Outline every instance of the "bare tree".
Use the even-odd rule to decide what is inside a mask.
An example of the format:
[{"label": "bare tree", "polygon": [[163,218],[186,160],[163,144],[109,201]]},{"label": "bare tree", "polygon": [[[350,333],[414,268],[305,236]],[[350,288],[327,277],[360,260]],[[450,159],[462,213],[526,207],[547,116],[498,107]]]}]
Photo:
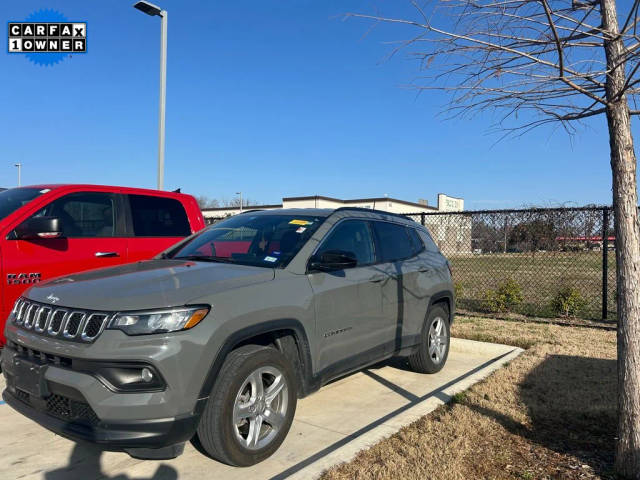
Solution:
[{"label": "bare tree", "polygon": [[[234,197],[230,199],[223,197],[218,199],[209,197],[205,195],[199,195],[195,197],[198,204],[201,209],[208,208],[231,207],[240,207],[240,201],[239,197]],[[251,199],[242,199],[243,207],[254,206],[259,204]]]},{"label": "bare tree", "polygon": [[415,3],[415,18],[396,18],[377,15],[351,14],[379,22],[402,24],[417,29],[414,36],[396,47],[394,52],[405,48],[419,61],[424,75],[414,85],[421,90],[438,89],[450,92],[451,102],[445,111],[454,116],[489,111],[498,115],[499,120],[495,126],[507,134],[521,134],[541,125],[557,123],[573,134],[576,122],[600,114],[605,115],[608,125],[615,222],[618,296],[618,358],[619,410],[616,470],[624,478],[636,478],[640,469],[640,229],[638,224],[636,166],[630,118],[640,113],[636,108],[636,96],[640,92],[638,15],[640,0],[626,0],[619,20],[616,0],[441,0],[419,5]]},{"label": "bare tree", "polygon": [[199,195],[195,197],[195,198],[198,204],[198,205],[201,209],[208,208],[215,208],[220,206],[220,204],[218,200],[214,198],[211,198],[205,195]]},{"label": "bare tree", "polygon": [[[230,199],[224,198],[220,200],[221,205],[225,207],[240,207],[240,198],[241,197],[237,196]],[[258,203],[254,200],[246,198],[242,198],[242,204],[243,208],[258,205]]]}]

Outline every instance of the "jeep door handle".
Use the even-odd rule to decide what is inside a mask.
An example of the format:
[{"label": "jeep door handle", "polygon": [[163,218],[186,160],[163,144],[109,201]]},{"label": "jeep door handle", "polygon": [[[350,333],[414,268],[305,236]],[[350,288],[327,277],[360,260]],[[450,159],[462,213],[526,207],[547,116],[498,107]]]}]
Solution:
[{"label": "jeep door handle", "polygon": [[95,255],[95,257],[118,257],[120,256],[118,252],[96,252]]},{"label": "jeep door handle", "polygon": [[424,273],[432,271],[432,268],[428,267],[420,267],[418,271],[421,273]]},{"label": "jeep door handle", "polygon": [[370,278],[369,281],[373,283],[378,283],[383,281],[386,277],[385,275],[377,275]]}]

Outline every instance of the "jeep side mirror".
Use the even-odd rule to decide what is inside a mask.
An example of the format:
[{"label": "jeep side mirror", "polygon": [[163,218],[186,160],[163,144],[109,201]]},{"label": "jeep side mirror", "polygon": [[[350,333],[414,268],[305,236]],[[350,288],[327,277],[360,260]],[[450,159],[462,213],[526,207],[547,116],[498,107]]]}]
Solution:
[{"label": "jeep side mirror", "polygon": [[39,217],[33,217],[23,222],[15,228],[16,238],[19,239],[44,239],[59,238],[63,236],[61,221],[58,217],[52,216],[43,216]]},{"label": "jeep side mirror", "polygon": [[358,262],[354,253],[340,250],[329,250],[311,257],[309,263],[309,271],[317,271],[328,272],[342,270],[356,267]]}]

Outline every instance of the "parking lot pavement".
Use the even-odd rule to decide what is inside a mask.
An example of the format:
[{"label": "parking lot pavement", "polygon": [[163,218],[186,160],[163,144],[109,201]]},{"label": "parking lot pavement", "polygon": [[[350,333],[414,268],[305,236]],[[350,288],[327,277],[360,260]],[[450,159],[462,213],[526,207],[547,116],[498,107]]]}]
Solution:
[{"label": "parking lot pavement", "polygon": [[[277,453],[261,464],[248,468],[232,468],[205,457],[188,444],[183,455],[171,461],[144,461],[133,459],[124,453],[104,452],[89,445],[80,445],[55,435],[17,413],[5,404],[0,405],[0,422],[2,434],[0,438],[0,478],[4,479],[89,480],[106,478],[115,480],[226,479],[258,479],[313,478],[332,465],[349,460],[358,452],[433,410],[456,393],[467,388],[521,353],[521,348],[457,339],[453,339],[448,361],[443,371],[433,375],[416,374],[407,370],[402,362],[393,360],[349,376],[325,386],[318,392],[300,401],[290,433]],[[3,379],[0,386],[4,389]]]}]

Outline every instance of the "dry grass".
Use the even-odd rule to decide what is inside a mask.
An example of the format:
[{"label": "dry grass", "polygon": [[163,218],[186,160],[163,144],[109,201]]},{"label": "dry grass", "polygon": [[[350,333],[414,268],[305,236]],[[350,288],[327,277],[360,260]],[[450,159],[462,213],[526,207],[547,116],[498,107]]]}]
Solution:
[{"label": "dry grass", "polygon": [[536,324],[491,319],[461,318],[454,325],[453,336],[504,343],[529,348],[521,356],[463,394],[457,395],[454,403],[442,407],[357,456],[353,461],[335,467],[324,474],[323,480],[358,479],[572,479],[611,478],[615,430],[616,400],[615,332],[595,329]]}]

